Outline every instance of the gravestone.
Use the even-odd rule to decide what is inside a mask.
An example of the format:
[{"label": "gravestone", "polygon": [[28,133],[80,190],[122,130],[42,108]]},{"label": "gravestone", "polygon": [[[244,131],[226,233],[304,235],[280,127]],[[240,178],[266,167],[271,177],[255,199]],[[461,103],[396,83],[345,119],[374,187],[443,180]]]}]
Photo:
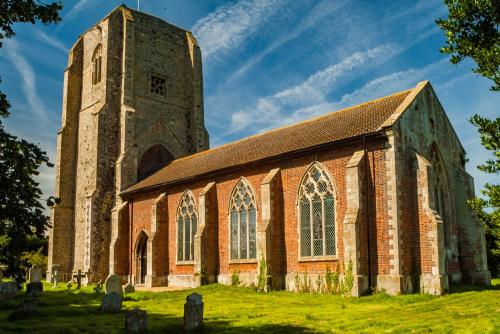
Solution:
[{"label": "gravestone", "polygon": [[71,288],[73,284],[73,282],[72,281],[68,281],[66,285],[67,288],[70,289],[71,289]]},{"label": "gravestone", "polygon": [[50,271],[51,275],[50,274],[51,283],[54,283],[55,279],[57,279],[57,283],[59,283],[61,280],[62,279],[60,273],[60,268],[61,266],[57,264],[53,264]]},{"label": "gravestone", "polygon": [[132,284],[128,283],[127,283],[124,288],[124,293],[127,294],[135,292],[135,288]]},{"label": "gravestone", "polygon": [[146,311],[136,308],[126,312],[125,321],[125,328],[127,333],[146,333],[148,325],[147,324],[147,316]]},{"label": "gravestone", "polygon": [[203,324],[203,308],[204,304],[202,300],[202,295],[197,293],[193,293],[186,297],[186,302],[184,306],[184,329],[187,331],[194,331],[200,328]]},{"label": "gravestone", "polygon": [[28,282],[30,283],[34,283],[41,282],[42,278],[42,272],[40,267],[35,265],[33,265],[29,270],[28,275],[29,277]]},{"label": "gravestone", "polygon": [[59,279],[59,271],[57,270],[55,270],[52,275],[53,287],[56,288],[58,287]]},{"label": "gravestone", "polygon": [[79,290],[81,287],[81,283],[83,275],[82,274],[81,270],[78,270],[76,274],[75,276],[74,274],[74,278],[76,278],[76,281],[77,287],[75,288]]},{"label": "gravestone", "polygon": [[117,293],[119,296],[123,298],[123,289],[121,283],[121,277],[115,274],[110,274],[107,278],[105,282],[105,290],[106,294],[113,292]]},{"label": "gravestone", "polygon": [[40,267],[33,265],[29,270],[29,280],[27,284],[26,285],[27,295],[29,296],[33,296],[39,294],[43,292],[43,285],[41,281],[42,277],[42,272]]},{"label": "gravestone", "polygon": [[101,310],[102,312],[111,313],[115,313],[120,312],[122,305],[122,296],[115,292],[110,292],[105,295],[102,301],[101,306]]},{"label": "gravestone", "polygon": [[10,315],[7,320],[11,321],[20,320],[29,318],[37,313],[39,304],[38,300],[34,299],[27,299],[22,302],[18,305]]}]

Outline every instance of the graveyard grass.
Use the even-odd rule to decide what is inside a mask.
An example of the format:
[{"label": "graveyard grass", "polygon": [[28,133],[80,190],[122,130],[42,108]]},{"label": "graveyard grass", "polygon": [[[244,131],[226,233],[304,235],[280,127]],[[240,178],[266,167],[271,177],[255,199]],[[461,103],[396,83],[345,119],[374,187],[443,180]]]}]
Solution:
[{"label": "graveyard grass", "polygon": [[260,293],[250,288],[209,285],[197,289],[169,292],[138,292],[126,295],[121,314],[100,314],[99,307],[104,294],[96,295],[90,287],[83,287],[80,291],[73,289],[69,292],[63,284],[56,289],[45,283],[38,314],[29,319],[12,322],[6,321],[13,307],[22,299],[21,295],[0,308],[0,332],[31,333],[120,333],[124,331],[124,310],[137,307],[147,311],[149,330],[153,333],[182,333],[183,306],[186,296],[194,291],[202,294],[205,305],[204,317],[205,321],[204,333],[360,333],[409,333],[437,332],[442,333],[500,333],[500,279],[496,279],[493,286],[486,289],[463,285],[454,288],[454,292],[441,297],[417,294],[394,297],[381,293],[361,298],[343,298],[338,296],[307,293],[276,292]]}]

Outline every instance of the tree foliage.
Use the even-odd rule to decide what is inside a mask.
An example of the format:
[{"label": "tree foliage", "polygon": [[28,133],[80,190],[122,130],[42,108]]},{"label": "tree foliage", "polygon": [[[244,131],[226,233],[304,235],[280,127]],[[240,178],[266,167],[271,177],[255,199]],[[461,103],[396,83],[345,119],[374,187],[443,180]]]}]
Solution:
[{"label": "tree foliage", "polygon": [[[53,167],[46,154],[36,145],[12,135],[7,132],[2,121],[9,113],[10,105],[5,94],[0,91],[0,183],[1,187],[0,196],[0,263],[8,265],[8,273],[20,276],[22,267],[27,261],[22,259],[22,254],[26,255],[38,250],[46,244],[45,231],[49,225],[48,217],[44,215],[44,208],[41,200],[42,192],[33,177],[39,174],[38,169],[43,164]],[[15,33],[12,27],[14,23],[30,22],[57,23],[60,19],[58,12],[62,7],[61,3],[44,4],[38,1],[26,0],[1,0],[0,5],[0,48],[2,39],[13,37]],[[50,198],[46,204],[53,204]]]},{"label": "tree foliage", "polygon": [[[500,276],[500,184],[486,184],[484,189],[480,192],[484,195],[484,198],[475,198],[469,202],[485,225],[486,244],[488,260],[488,266],[493,276],[496,277]],[[498,175],[500,172],[500,117],[495,120],[490,120],[476,115],[469,120],[478,128],[480,135],[482,145],[493,154],[493,158],[488,160],[483,164],[478,166],[479,170],[492,174]]]},{"label": "tree foliage", "polygon": [[440,19],[436,21],[444,32],[447,39],[446,46],[442,47],[440,51],[451,56],[451,62],[454,64],[461,62],[464,58],[469,57],[475,61],[478,66],[473,71],[494,81],[494,85],[490,88],[496,91],[500,90],[500,32],[499,28],[500,20],[500,0],[444,0],[449,9],[449,14],[447,19]]}]

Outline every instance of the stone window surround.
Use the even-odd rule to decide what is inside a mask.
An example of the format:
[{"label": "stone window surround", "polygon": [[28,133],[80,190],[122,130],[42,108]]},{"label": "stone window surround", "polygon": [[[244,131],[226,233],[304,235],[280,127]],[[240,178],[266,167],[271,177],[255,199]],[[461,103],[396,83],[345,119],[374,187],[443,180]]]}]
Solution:
[{"label": "stone window surround", "polygon": [[[196,219],[197,225],[198,227],[198,213],[196,204],[195,197],[191,191],[188,189],[184,191],[181,197],[177,209],[175,225],[176,223],[176,244],[175,242],[176,248],[176,265],[182,266],[183,265],[194,265],[194,233],[190,229],[191,234],[190,238],[191,256],[192,260],[179,260],[178,248],[179,244],[178,235],[178,226],[179,228],[178,220],[182,204],[187,196],[189,196],[194,206],[193,210],[193,214]],[[183,249],[185,249],[185,245],[183,242]],[[183,233],[184,236],[185,227],[184,228]]]},{"label": "stone window surround", "polygon": [[[229,199],[227,216],[228,218],[228,251],[229,257],[228,264],[254,264],[258,263],[257,256],[257,234],[258,214],[259,214],[256,197],[256,192],[252,184],[246,178],[241,176],[238,181],[231,191],[231,195]],[[256,254],[256,258],[234,259],[231,258],[231,213],[233,198],[237,193],[237,189],[238,185],[243,182],[250,190],[252,199],[251,205],[253,205],[255,209],[255,226],[256,230],[255,232]],[[247,234],[247,244],[249,244],[249,239],[249,234]],[[249,253],[249,245],[247,250]],[[238,249],[240,245],[238,242]],[[248,217],[246,221],[249,221]]]},{"label": "stone window surround", "polygon": [[[317,161],[313,161],[315,162],[310,163],[303,174],[298,186],[296,201],[297,219],[297,241],[298,245],[297,250],[297,256],[298,262],[314,262],[337,261],[339,260],[338,251],[338,233],[337,229],[339,225],[338,223],[337,206],[336,204],[338,200],[337,192],[335,186],[334,180],[331,174],[326,166]],[[301,256],[301,231],[300,208],[300,200],[301,188],[302,184],[307,177],[310,170],[315,166],[320,168],[326,174],[329,179],[333,194],[334,204],[334,220],[335,242],[335,255],[305,256]],[[324,243],[324,250],[326,247],[326,243]]]}]

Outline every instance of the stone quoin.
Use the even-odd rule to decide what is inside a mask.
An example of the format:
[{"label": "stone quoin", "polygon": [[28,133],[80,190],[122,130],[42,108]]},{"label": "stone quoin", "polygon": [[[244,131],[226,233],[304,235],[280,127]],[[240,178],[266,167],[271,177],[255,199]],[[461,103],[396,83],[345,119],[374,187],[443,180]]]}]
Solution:
[{"label": "stone quoin", "polygon": [[257,284],[260,275],[265,275],[266,288],[300,290],[297,279],[306,273],[313,283],[330,271],[336,270],[353,276],[352,295],[359,296],[373,289],[395,294],[419,291],[439,295],[446,291],[451,283],[462,281],[486,285],[491,283],[486,261],[484,228],[465,202],[474,195],[474,181],[465,169],[465,152],[430,83],[422,82],[410,89],[299,123],[269,131],[208,150],[208,135],[204,123],[201,52],[193,34],[149,15],[120,6],[81,36],[71,50],[65,77],[62,127],[58,134],[56,195],[61,201],[53,207],[49,247],[49,268],[58,264],[62,275],[81,269],[87,282],[103,280],[110,274],[118,275],[123,283],[148,286],[195,286],[216,282],[230,284],[234,273],[244,285]]}]

